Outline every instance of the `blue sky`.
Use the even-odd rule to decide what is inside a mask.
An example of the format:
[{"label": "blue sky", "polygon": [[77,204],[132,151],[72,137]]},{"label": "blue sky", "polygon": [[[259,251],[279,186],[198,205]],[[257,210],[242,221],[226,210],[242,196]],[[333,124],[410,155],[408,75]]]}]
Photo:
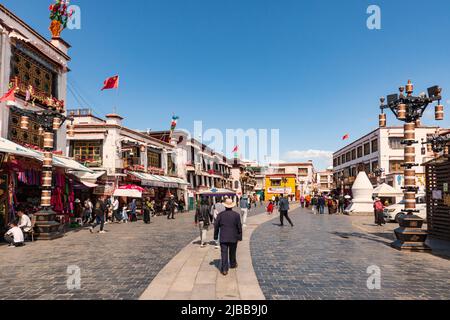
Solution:
[{"label": "blue sky", "polygon": [[[444,88],[445,105],[450,106],[450,20],[448,16],[450,4],[449,0],[388,0],[303,1],[299,0],[150,0],[140,1],[72,0],[82,8],[82,30],[65,30],[62,37],[72,45],[69,81],[100,116],[118,106],[118,112],[126,118],[125,124],[132,128],[161,130],[169,127],[172,114],[180,116],[179,126],[192,131],[194,120],[202,120],[204,128],[233,129],[280,129],[280,152],[283,160],[295,161],[314,160],[321,169],[327,165],[324,155],[345,145],[341,138],[348,132],[353,140],[377,127],[379,97],[394,92],[409,79],[413,79],[417,92],[425,91],[427,87],[438,84]],[[1,0],[3,4],[44,35],[48,36],[48,0]],[[370,30],[366,27],[367,7],[372,4],[380,5],[382,15],[382,30]],[[120,73],[121,83],[120,93],[99,91],[105,78]],[[68,107],[78,107],[80,103],[69,94]],[[436,124],[428,115],[423,123]],[[440,125],[450,127],[450,121],[446,120]],[[391,116],[388,123],[395,123]]]}]

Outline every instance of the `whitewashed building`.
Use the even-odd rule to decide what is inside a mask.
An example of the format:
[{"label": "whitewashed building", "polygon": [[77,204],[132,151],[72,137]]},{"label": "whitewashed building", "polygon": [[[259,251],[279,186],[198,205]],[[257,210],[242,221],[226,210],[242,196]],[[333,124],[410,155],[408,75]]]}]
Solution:
[{"label": "whitewashed building", "polygon": [[[334,182],[337,188],[347,191],[351,190],[352,185],[360,169],[366,171],[374,186],[384,182],[395,188],[400,189],[403,184],[403,169],[402,164],[404,161],[404,147],[401,143],[403,139],[403,127],[388,127],[384,128],[379,128],[367,134],[337,151],[333,155],[333,168]],[[416,144],[416,161],[420,165],[416,167],[419,187],[422,191],[425,186],[424,168],[420,164],[427,162],[433,158],[433,154],[424,145]],[[439,128],[435,127],[420,126],[416,128],[416,139],[419,143],[426,141],[428,136],[436,133]]]}]

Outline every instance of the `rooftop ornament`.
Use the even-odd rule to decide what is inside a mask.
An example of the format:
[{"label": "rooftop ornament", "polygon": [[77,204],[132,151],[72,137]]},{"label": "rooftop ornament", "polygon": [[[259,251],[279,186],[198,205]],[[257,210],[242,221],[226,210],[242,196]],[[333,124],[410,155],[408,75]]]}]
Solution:
[{"label": "rooftop ornament", "polygon": [[73,14],[73,11],[68,10],[70,4],[70,0],[55,0],[55,4],[50,5],[49,9],[50,11],[50,20],[52,20],[49,30],[51,31],[53,38],[59,38],[61,33],[67,26],[68,21]]}]

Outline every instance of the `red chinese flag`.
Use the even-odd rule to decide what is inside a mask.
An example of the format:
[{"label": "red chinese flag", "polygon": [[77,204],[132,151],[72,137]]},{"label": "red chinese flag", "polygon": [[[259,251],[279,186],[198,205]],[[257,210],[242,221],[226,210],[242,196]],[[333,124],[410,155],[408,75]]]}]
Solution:
[{"label": "red chinese flag", "polygon": [[104,85],[102,89],[101,89],[102,91],[106,89],[117,89],[119,86],[119,76],[115,76],[110,78],[109,78],[104,81]]},{"label": "red chinese flag", "polygon": [[347,135],[343,136],[342,140],[348,140],[350,136],[348,135],[350,134],[345,134]]},{"label": "red chinese flag", "polygon": [[233,153],[234,153],[238,152],[239,148],[239,146],[235,146],[235,147],[232,152]]},{"label": "red chinese flag", "polygon": [[13,101],[13,102],[16,101],[15,98],[15,93],[16,87],[15,87],[11,89],[10,89],[4,96],[0,98],[0,102]]}]

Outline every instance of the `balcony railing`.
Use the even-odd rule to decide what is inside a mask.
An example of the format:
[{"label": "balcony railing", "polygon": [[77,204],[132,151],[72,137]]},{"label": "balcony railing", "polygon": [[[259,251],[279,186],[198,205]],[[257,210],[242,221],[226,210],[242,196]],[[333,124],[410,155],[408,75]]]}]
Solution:
[{"label": "balcony railing", "polygon": [[81,163],[87,167],[94,168],[103,166],[102,165],[102,157],[100,156],[87,157],[81,156],[75,156],[74,158],[76,161]]},{"label": "balcony railing", "polygon": [[11,79],[10,83],[14,86],[18,88],[17,94],[23,98],[27,98],[27,91],[29,91],[30,97],[30,103],[37,103],[45,107],[49,108],[53,108],[58,111],[64,111],[65,107],[65,103],[64,100],[59,100],[54,97],[46,92],[37,89],[31,86],[31,89],[29,84],[22,81],[17,76]]}]

